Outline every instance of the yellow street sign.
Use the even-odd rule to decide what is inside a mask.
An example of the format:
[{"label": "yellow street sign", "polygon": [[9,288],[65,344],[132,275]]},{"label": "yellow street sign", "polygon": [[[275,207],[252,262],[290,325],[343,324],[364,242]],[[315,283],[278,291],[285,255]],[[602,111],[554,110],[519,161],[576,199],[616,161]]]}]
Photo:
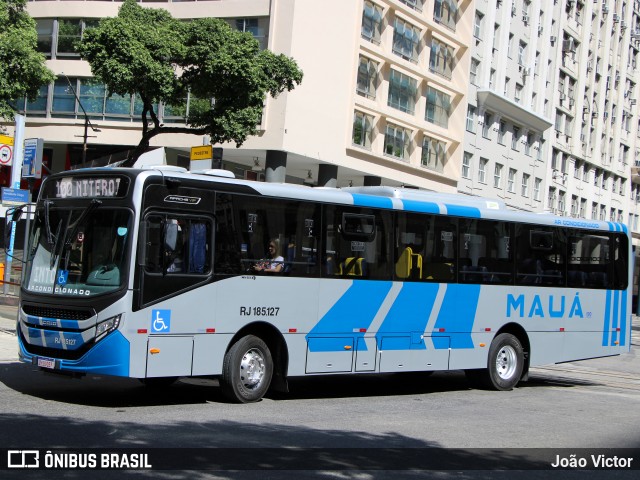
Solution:
[{"label": "yellow street sign", "polygon": [[0,166],[8,166],[12,164],[14,142],[14,138],[9,136],[4,135],[0,135]]},{"label": "yellow street sign", "polygon": [[205,160],[213,158],[213,149],[211,145],[205,145],[203,146],[191,147],[190,158],[191,161],[198,160]]}]

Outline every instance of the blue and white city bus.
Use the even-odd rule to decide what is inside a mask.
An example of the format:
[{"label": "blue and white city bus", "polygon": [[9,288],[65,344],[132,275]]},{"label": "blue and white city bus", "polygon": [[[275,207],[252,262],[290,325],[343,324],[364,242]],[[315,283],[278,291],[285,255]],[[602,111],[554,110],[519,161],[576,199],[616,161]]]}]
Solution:
[{"label": "blue and white city bus", "polygon": [[[166,166],[146,169],[86,169],[52,175],[42,185],[28,247],[17,329],[21,360],[50,371],[75,375],[96,374],[137,378],[148,384],[167,384],[180,377],[218,377],[223,393],[235,402],[257,401],[271,388],[286,389],[288,377],[464,369],[472,384],[500,390],[511,390],[533,366],[621,354],[630,350],[631,318],[631,241],[626,227],[622,224],[511,211],[499,201],[390,187],[322,188],[237,180],[220,171],[191,172]],[[255,267],[266,259],[281,266],[270,272]]]}]

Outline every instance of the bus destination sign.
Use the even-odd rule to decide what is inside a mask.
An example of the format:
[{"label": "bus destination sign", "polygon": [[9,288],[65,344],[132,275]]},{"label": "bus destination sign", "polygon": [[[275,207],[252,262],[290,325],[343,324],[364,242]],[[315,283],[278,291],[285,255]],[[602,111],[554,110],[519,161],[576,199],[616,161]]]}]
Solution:
[{"label": "bus destination sign", "polygon": [[74,198],[114,198],[123,197],[127,194],[128,180],[126,177],[116,176],[106,176],[102,177],[67,177],[57,180],[53,184],[49,184],[46,193],[46,197],[51,198],[67,199]]}]

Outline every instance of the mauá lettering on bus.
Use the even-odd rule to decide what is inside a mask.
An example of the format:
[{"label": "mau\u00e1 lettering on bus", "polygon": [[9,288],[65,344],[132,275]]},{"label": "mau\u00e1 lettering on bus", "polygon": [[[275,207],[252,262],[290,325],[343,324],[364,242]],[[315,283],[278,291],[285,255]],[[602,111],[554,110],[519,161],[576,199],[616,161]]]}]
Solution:
[{"label": "mau\u00e1 lettering on bus", "polygon": [[[524,317],[526,312],[528,318],[536,317],[543,318],[547,316],[551,318],[561,318],[565,316],[567,301],[566,295],[552,295],[542,296],[538,294],[532,296],[525,296],[523,293],[515,297],[511,294],[507,294],[507,301],[506,316],[511,317],[513,312],[520,317]],[[576,293],[569,309],[568,318],[578,317],[584,318],[582,307],[578,293]]]}]

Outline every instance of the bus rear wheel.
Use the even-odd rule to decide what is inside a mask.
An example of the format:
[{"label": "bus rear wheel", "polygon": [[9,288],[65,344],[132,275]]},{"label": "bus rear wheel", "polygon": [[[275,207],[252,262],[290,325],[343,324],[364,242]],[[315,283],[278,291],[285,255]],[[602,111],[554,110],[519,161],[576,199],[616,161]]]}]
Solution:
[{"label": "bus rear wheel", "polygon": [[273,361],[269,348],[263,340],[253,335],[248,335],[235,342],[224,356],[222,375],[220,379],[220,385],[225,396],[230,400],[237,403],[248,403],[260,400],[266,393],[270,385],[273,372]]},{"label": "bus rear wheel", "polygon": [[522,375],[524,364],[524,353],[523,348],[519,340],[512,334],[504,333],[495,337],[490,346],[488,358],[488,367],[484,369],[467,370],[465,373],[472,386],[504,391],[512,390],[518,383]]}]

